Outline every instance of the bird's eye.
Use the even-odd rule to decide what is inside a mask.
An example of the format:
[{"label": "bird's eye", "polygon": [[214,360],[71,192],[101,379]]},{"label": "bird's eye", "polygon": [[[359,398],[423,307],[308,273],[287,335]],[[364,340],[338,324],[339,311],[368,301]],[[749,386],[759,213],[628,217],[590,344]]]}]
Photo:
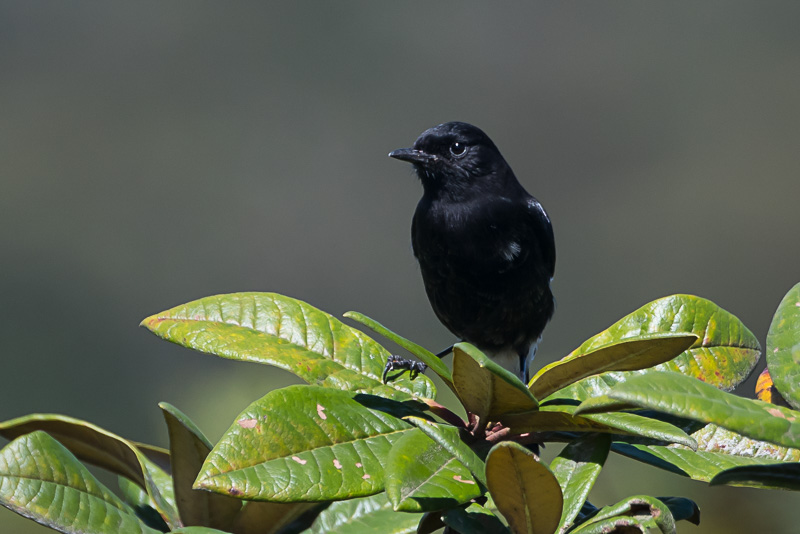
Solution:
[{"label": "bird's eye", "polygon": [[459,157],[465,154],[467,147],[464,143],[459,142],[455,142],[451,144],[449,149],[452,155]]}]

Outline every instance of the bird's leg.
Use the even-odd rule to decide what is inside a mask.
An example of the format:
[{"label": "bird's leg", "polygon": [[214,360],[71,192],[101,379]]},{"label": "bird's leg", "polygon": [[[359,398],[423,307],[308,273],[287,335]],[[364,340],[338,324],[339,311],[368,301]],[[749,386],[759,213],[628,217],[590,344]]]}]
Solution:
[{"label": "bird's leg", "polygon": [[449,354],[453,351],[454,345],[450,345],[450,346],[436,354],[437,358],[441,359]]},{"label": "bird's leg", "polygon": [[423,373],[427,368],[427,364],[412,359],[404,358],[398,355],[390,355],[388,359],[382,375],[382,380],[384,384],[387,383],[388,373],[394,370],[408,370],[412,379],[416,377],[419,373]]}]

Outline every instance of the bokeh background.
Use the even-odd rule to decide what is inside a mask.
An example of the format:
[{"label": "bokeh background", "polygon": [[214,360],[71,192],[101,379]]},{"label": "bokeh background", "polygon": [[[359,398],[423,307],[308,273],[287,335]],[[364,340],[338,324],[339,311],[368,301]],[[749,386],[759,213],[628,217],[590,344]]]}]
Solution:
[{"label": "bokeh background", "polygon": [[[191,416],[216,440],[239,411],[268,390],[295,381],[289,374],[268,367],[224,361],[163,342],[136,326],[143,317],[201,296],[243,290],[275,291],[305,300],[336,315],[358,309],[436,351],[453,341],[430,310],[410,248],[409,222],[422,188],[407,165],[385,157],[390,150],[410,145],[421,131],[442,121],[461,120],[479,125],[494,139],[528,190],[544,203],[554,223],[558,252],[555,291],[559,306],[540,349],[540,364],[556,359],[624,314],[655,298],[680,291],[708,297],[741,318],[762,341],[779,300],[800,278],[800,209],[800,5],[796,2],[545,3],[301,2],[283,3],[42,1],[0,3],[0,332],[3,374],[0,419],[32,412],[57,412],[84,418],[132,439],[167,445],[157,401],[170,401]],[[734,488],[712,488],[624,459],[612,458],[590,499],[601,506],[636,493],[689,495],[702,506],[702,526],[681,525],[681,532],[793,532],[796,495]],[[0,532],[30,534],[50,531],[1,508]],[[752,381],[741,392],[752,395]]]}]

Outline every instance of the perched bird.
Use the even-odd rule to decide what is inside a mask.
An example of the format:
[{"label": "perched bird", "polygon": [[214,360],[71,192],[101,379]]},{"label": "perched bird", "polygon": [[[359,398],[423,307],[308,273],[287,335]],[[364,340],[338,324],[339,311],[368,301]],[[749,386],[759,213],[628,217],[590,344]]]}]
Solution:
[{"label": "perched bird", "polygon": [[412,163],[425,190],[412,219],[412,247],[420,266],[427,295],[437,317],[455,336],[476,346],[498,363],[524,380],[543,330],[554,312],[554,300],[550,287],[555,265],[555,244],[550,220],[540,203],[524,189],[491,139],[479,128],[463,122],[448,122],[429,129],[421,134],[412,147],[395,150],[388,156]]}]

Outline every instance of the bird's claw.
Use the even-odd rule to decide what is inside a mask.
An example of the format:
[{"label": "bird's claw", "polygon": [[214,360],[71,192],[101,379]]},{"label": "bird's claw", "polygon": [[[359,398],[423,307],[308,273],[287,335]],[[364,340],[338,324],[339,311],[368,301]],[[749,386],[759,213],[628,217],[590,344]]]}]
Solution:
[{"label": "bird's claw", "polygon": [[428,366],[425,363],[411,359],[405,358],[398,355],[390,355],[387,362],[382,375],[382,381],[385,385],[387,382],[388,373],[393,370],[406,370],[410,371],[412,380],[420,373],[424,373]]}]

